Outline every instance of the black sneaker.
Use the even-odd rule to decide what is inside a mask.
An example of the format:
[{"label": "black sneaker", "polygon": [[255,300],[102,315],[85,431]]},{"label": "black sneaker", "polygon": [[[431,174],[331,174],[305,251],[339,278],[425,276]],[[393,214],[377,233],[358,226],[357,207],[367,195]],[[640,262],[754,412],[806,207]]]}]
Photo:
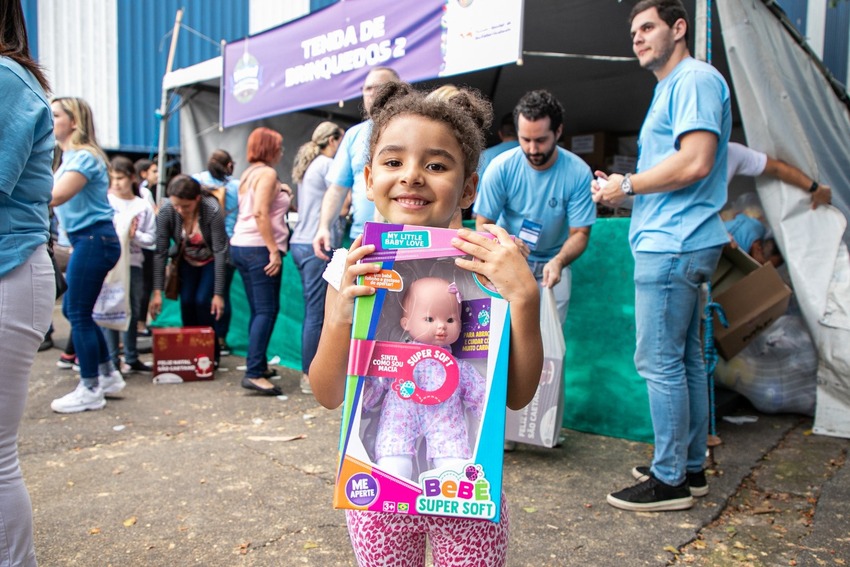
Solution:
[{"label": "black sneaker", "polygon": [[[695,497],[703,497],[707,495],[709,491],[706,476],[704,470],[695,473],[687,472],[686,477],[691,495]],[[650,476],[650,466],[638,466],[633,468],[631,472],[633,477],[640,482],[646,481]]]},{"label": "black sneaker", "polygon": [[694,501],[689,491],[687,480],[676,486],[667,485],[650,475],[649,479],[631,487],[607,495],[607,502],[611,505],[618,508],[631,511],[669,511],[690,509],[693,505]]},{"label": "black sneaker", "polygon": [[148,363],[144,362],[140,360],[137,360],[131,363],[126,363],[122,365],[121,369],[122,373],[141,372],[152,372],[152,365]]}]

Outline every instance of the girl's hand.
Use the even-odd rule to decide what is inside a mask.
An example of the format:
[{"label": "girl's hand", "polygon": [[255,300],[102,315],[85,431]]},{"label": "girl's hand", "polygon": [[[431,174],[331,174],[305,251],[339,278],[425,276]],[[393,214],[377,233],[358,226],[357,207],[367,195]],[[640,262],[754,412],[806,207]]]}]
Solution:
[{"label": "girl's hand", "polygon": [[225,303],[223,296],[219,295],[214,295],[211,302],[211,309],[210,313],[215,316],[215,320],[219,320],[222,315],[224,311]]},{"label": "girl's hand", "polygon": [[269,253],[269,263],[263,268],[267,276],[272,277],[276,276],[280,271],[282,267],[282,261],[281,254],[276,250]]},{"label": "girl's hand", "polygon": [[374,245],[361,246],[362,234],[354,240],[346,258],[345,268],[338,292],[335,306],[331,314],[332,321],[336,324],[353,324],[353,313],[354,297],[373,295],[375,291],[374,287],[357,284],[357,277],[362,275],[378,273],[381,269],[380,264],[370,263],[358,264],[358,262],[376,250]]},{"label": "girl's hand", "polygon": [[149,304],[149,310],[150,316],[155,320],[161,312],[163,300],[162,299],[162,292],[159,290],[154,290],[151,297]]},{"label": "girl's hand", "polygon": [[458,237],[451,240],[454,246],[479,261],[473,261],[461,258],[454,259],[457,266],[484,276],[492,282],[499,294],[509,302],[539,301],[539,293],[536,281],[519,247],[511,236],[503,229],[493,224],[484,224],[483,228],[497,237],[490,240],[468,229],[458,229]]}]

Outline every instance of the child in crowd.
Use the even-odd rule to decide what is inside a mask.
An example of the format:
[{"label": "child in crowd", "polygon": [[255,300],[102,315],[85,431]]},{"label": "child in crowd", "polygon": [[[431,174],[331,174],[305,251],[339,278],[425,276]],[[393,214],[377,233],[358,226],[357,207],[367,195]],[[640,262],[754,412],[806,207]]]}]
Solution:
[{"label": "child in crowd", "polygon": [[[458,229],[456,210],[470,206],[475,197],[478,178],[476,169],[483,144],[483,130],[493,117],[490,104],[474,92],[462,91],[447,101],[431,99],[402,83],[388,83],[381,88],[372,107],[373,126],[370,141],[370,159],[364,170],[368,198],[374,202],[377,210],[389,223]],[[495,567],[506,563],[509,522],[506,500],[503,494],[500,523],[472,519],[406,515],[350,510],[345,513],[354,551],[359,565],[425,565],[426,535],[430,540],[435,565],[481,564]],[[522,254],[506,231],[493,225],[485,226],[497,239],[490,239],[463,228],[451,243],[473,259],[457,258],[456,266],[486,277],[510,304],[510,342],[507,395],[507,406],[516,410],[528,405],[537,389],[543,358],[539,319],[539,291]],[[362,237],[357,237],[348,253],[341,282],[328,287],[324,323],[318,350],[308,373],[315,397],[324,406],[333,410],[343,402],[346,378],[347,359],[355,297],[375,294],[375,288],[356,284],[356,277],[381,271],[377,263],[357,263],[375,250],[373,245],[361,245]]]},{"label": "child in crowd", "polygon": [[114,365],[125,374],[132,372],[150,372],[152,367],[140,360],[137,348],[138,322],[146,319],[147,313],[144,309],[143,247],[150,247],[155,244],[156,230],[155,213],[149,202],[140,196],[132,161],[123,156],[117,156],[111,160],[111,182],[108,194],[109,202],[115,212],[116,225],[122,224],[125,218],[133,218],[129,223],[130,281],[130,320],[128,330],[122,333],[124,352],[124,365],[119,364],[119,335],[117,330],[103,329],[110,355]]}]

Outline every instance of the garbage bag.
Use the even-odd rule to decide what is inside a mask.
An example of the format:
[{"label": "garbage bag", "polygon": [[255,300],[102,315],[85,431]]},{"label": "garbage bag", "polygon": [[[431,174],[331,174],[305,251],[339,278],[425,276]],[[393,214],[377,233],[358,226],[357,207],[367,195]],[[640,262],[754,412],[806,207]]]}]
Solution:
[{"label": "garbage bag", "polygon": [[720,360],[715,370],[715,382],[740,394],[751,402],[756,409],[765,413],[797,413],[807,415],[814,415],[816,396],[818,359],[817,351],[803,320],[799,315],[787,314],[781,317],[767,330],[759,336],[734,358],[728,362]]}]

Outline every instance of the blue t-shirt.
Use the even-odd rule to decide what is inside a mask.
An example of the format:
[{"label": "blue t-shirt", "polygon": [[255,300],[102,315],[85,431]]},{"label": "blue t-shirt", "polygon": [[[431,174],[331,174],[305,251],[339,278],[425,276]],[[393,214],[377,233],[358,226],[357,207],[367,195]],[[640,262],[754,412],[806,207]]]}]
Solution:
[{"label": "blue t-shirt", "polygon": [[748,216],[746,214],[740,213],[731,220],[724,223],[727,230],[732,236],[738,244],[741,250],[750,253],[752,246],[755,241],[764,239],[766,232],[765,226],[758,220]]},{"label": "blue t-shirt", "polygon": [[2,130],[3,154],[0,160],[0,277],[4,276],[25,262],[39,246],[47,242],[49,235],[48,205],[51,199],[53,183],[52,160],[54,144],[52,111],[41,87],[30,73],[11,59],[0,56],[0,89],[5,99],[0,106],[0,126]]},{"label": "blue t-shirt", "polygon": [[104,161],[87,150],[83,149],[71,149],[63,152],[62,163],[55,173],[54,178],[57,182],[65,172],[78,172],[86,178],[87,182],[79,192],[66,202],[54,209],[60,223],[60,227],[70,234],[102,221],[111,221],[113,217],[113,210],[107,199],[107,193],[109,185],[109,179],[107,167]]},{"label": "blue t-shirt", "polygon": [[238,214],[238,196],[239,182],[231,177],[223,181],[215,178],[206,170],[192,176],[195,179],[203,186],[217,188],[224,187],[225,191],[224,206],[224,218],[225,228],[228,238],[232,237]]},{"label": "blue t-shirt", "polygon": [[517,236],[525,220],[541,225],[540,233],[535,247],[529,257],[529,261],[548,261],[557,254],[568,237],[569,229],[594,225],[596,217],[596,209],[591,196],[591,172],[589,166],[576,155],[559,147],[556,162],[546,170],[539,171],[531,167],[521,148],[517,147],[495,157],[486,170],[479,186],[479,191],[474,208],[475,213],[494,220],[511,234]]},{"label": "blue t-shirt", "polygon": [[502,142],[484,150],[480,155],[478,170],[479,176],[482,176],[490,163],[494,158],[504,152],[519,146],[518,140],[510,140]]},{"label": "blue t-shirt", "polygon": [[721,74],[710,65],[689,57],[678,64],[671,73],[656,85],[653,99],[639,135],[638,172],[647,171],[679,150],[679,140],[684,134],[694,131],[710,131],[718,136],[714,165],[709,175],[693,184],[671,192],[635,195],[630,230],[630,243],[634,251],[674,253],[688,252],[725,244],[729,241],[724,225],[718,213],[726,202],[727,148],[731,129],[730,91]]},{"label": "blue t-shirt", "polygon": [[374,203],[367,198],[365,180],[363,172],[368,160],[369,140],[371,133],[372,121],[368,120],[358,124],[347,130],[341,142],[326,178],[329,183],[352,189],[352,207],[353,221],[350,232],[350,238],[355,238],[363,232],[365,222],[374,220]]}]

